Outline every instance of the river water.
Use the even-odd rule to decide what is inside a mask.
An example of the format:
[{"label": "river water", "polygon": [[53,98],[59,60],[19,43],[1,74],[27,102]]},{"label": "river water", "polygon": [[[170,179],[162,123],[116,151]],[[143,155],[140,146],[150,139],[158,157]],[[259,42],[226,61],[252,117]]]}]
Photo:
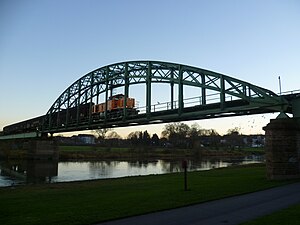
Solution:
[{"label": "river water", "polygon": [[[182,171],[182,165],[181,161],[159,160],[147,161],[148,160],[140,161],[136,160],[128,161],[108,161],[76,162],[38,161],[0,161],[0,187],[36,183],[46,183],[63,182],[81,180],[102,179],[132,176],[170,173]],[[251,156],[233,160],[209,159],[198,159],[188,160],[188,171],[208,170],[216,168],[226,167],[234,165],[238,165],[262,162],[264,159],[260,156]]]}]

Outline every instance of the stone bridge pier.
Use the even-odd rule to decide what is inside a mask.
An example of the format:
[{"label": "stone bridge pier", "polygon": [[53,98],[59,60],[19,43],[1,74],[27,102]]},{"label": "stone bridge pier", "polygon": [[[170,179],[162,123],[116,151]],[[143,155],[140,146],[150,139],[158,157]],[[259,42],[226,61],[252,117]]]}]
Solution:
[{"label": "stone bridge pier", "polygon": [[300,162],[300,125],[297,119],[291,118],[276,118],[278,119],[271,120],[269,124],[264,128],[266,136],[266,143],[265,147],[266,155],[267,179],[274,180],[295,179],[300,177],[300,168],[299,170]]},{"label": "stone bridge pier", "polygon": [[[0,145],[0,157],[7,158],[21,157],[22,158],[36,160],[58,160],[59,156],[57,143],[51,138],[38,138],[36,139],[17,139],[1,140]],[[19,150],[25,150],[25,154],[22,153],[22,155],[14,154]]]},{"label": "stone bridge pier", "polygon": [[58,160],[59,156],[58,151],[58,147],[55,141],[51,139],[38,139],[36,140],[30,140],[26,145],[25,143],[25,147],[27,150],[27,158],[30,159],[39,159],[46,160],[44,159]]}]

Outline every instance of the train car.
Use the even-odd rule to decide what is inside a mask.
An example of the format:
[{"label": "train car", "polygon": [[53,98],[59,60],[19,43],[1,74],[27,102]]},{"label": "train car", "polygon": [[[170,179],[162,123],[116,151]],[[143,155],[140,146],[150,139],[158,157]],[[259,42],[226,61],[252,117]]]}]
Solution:
[{"label": "train car", "polygon": [[[51,115],[51,119],[47,116],[42,116],[31,119],[17,123],[4,127],[2,135],[16,134],[21,133],[32,132],[37,131],[41,129],[43,125],[48,126],[53,128],[58,127],[62,127],[66,126],[66,124],[70,125],[79,122],[85,122],[88,120],[90,113],[90,108],[92,115],[93,119],[103,118],[105,110],[106,105],[105,103],[97,104],[91,103],[80,104],[79,108],[76,106],[68,109],[64,109]],[[109,118],[116,118],[122,116],[125,102],[125,97],[122,93],[117,95],[111,96],[107,102],[107,110]],[[135,107],[135,98],[127,98],[126,103],[127,115],[136,115],[138,112]],[[89,107],[92,105],[92,108]]]},{"label": "train car", "polygon": [[12,134],[25,133],[30,132],[34,132],[40,129],[43,123],[44,116],[40,116],[35,118],[34,118],[24,121],[10,125],[4,127],[3,130],[3,134],[5,135]]},{"label": "train car", "polygon": [[[67,120],[69,124],[78,122],[77,121],[77,113],[79,113],[78,118],[80,122],[86,120],[89,114],[90,104],[89,103],[80,105],[79,109],[76,108],[78,107],[73,107],[67,110],[65,109],[59,112],[53,113],[51,119],[51,126],[54,127],[60,127],[65,125]],[[2,135],[16,134],[21,133],[34,132],[39,130],[41,129],[45,121],[47,127],[49,124],[49,118],[46,116],[40,116],[35,118],[24,121],[10,125],[4,127]],[[46,121],[43,120],[48,120]]]},{"label": "train car", "polygon": [[[77,106],[67,109],[64,109],[58,112],[53,113],[51,119],[52,127],[58,127],[65,126],[65,125],[68,121],[68,124],[77,123],[77,118],[78,120],[79,118],[79,122],[86,120],[87,117],[88,119],[89,114],[90,104],[88,103],[84,104],[79,105],[79,109]],[[77,117],[77,112],[78,113],[78,119]]]},{"label": "train car", "polygon": [[[122,115],[122,114],[124,107],[125,101],[125,97],[123,94],[119,94],[117,95],[111,96],[107,102],[107,111],[111,116],[118,115],[118,116]],[[105,111],[106,111],[106,103],[101,103],[92,106],[92,113],[93,115],[98,114],[101,116],[103,116]],[[126,102],[126,106],[128,114],[137,114],[137,110],[135,108],[135,99],[133,98],[127,98]]]}]

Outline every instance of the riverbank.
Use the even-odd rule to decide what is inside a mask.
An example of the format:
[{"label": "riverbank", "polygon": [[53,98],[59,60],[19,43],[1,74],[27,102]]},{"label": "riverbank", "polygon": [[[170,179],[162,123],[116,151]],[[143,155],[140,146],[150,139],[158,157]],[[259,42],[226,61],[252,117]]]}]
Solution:
[{"label": "riverbank", "polygon": [[258,149],[246,148],[239,150],[217,150],[201,148],[199,149],[187,149],[165,148],[146,147],[126,148],[105,147],[93,146],[59,146],[59,156],[60,160],[64,161],[71,160],[82,160],[105,159],[118,159],[125,160],[134,158],[135,159],[166,159],[168,160],[173,159],[196,158],[203,158],[208,157],[213,158],[213,157],[217,158],[228,159],[241,158],[249,155],[256,154],[264,154],[264,149]]},{"label": "riverbank", "polygon": [[[62,145],[58,146],[59,156],[60,161],[89,160],[112,160],[119,159],[117,160],[140,159],[162,159],[169,160],[173,159],[175,160],[187,158],[203,158],[207,157],[214,158],[231,159],[240,158],[251,155],[264,155],[264,148],[243,148],[236,150],[221,149],[217,150],[208,148],[188,149],[167,148],[151,147],[125,147],[121,148],[113,147],[89,146],[68,146]],[[0,159],[4,160],[9,159],[26,159],[27,155],[27,151],[21,148],[10,149],[6,148],[2,148],[0,151]]]},{"label": "riverbank", "polygon": [[220,198],[252,192],[277,186],[287,184],[287,181],[267,181],[265,178],[265,165],[250,165],[241,167],[235,167],[198,172],[190,172],[188,175],[188,185],[189,191],[183,191],[183,174],[179,173],[133,177],[114,179],[64,183],[60,183],[44,185],[34,185],[9,188],[0,188],[0,224],[86,224],[90,224],[113,219],[141,214],[198,203]]}]

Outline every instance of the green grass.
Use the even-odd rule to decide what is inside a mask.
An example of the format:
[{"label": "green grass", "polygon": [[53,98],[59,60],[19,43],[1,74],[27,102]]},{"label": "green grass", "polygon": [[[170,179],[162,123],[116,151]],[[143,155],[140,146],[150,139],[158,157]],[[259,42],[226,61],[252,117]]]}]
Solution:
[{"label": "green grass", "polygon": [[267,181],[265,178],[265,166],[237,167],[200,172],[190,172],[188,175],[188,183],[189,191],[183,191],[183,173],[178,173],[124,178],[83,182],[77,182],[43,185],[37,185],[9,188],[0,188],[0,224],[20,224],[24,225],[29,224],[91,224],[107,220],[141,214],[154,211],[178,207],[197,203],[260,190],[280,185],[286,184],[288,182],[280,181]]},{"label": "green grass", "polygon": [[271,214],[269,215],[264,216],[252,221],[245,223],[242,224],[244,225],[267,225],[265,224],[280,225],[284,224],[291,225],[298,225],[300,222],[300,204],[298,204],[290,207]]},{"label": "green grass", "polygon": [[85,160],[108,159],[117,159],[140,158],[148,158],[152,157],[161,158],[172,158],[181,157],[187,155],[193,155],[193,151],[190,151],[182,149],[175,149],[149,148],[145,147],[129,148],[108,147],[94,146],[59,146],[59,151],[60,159],[63,160],[84,159]]},{"label": "green grass", "polygon": [[249,147],[244,147],[246,148],[242,148],[241,151],[244,152],[252,154],[264,154],[265,152],[265,151],[264,147],[255,147],[257,148]]},{"label": "green grass", "polygon": [[108,152],[106,151],[113,152],[118,152],[122,153],[125,152],[129,152],[133,150],[129,148],[125,148],[109,147],[91,146],[59,146],[59,151],[62,152],[76,152],[93,151],[99,151]]},{"label": "green grass", "polygon": [[62,152],[71,152],[86,151],[92,151],[94,148],[91,146],[59,146],[59,151]]},{"label": "green grass", "polygon": [[[111,147],[91,146],[66,146],[63,145],[59,146],[59,151],[62,152],[73,152],[94,151],[102,151],[117,152],[121,153],[132,152],[145,152],[150,151],[148,152],[163,153],[167,153],[165,152],[174,153],[186,153],[196,151],[193,149],[180,149],[158,148],[160,147],[155,148],[139,147],[141,148],[116,147]],[[243,152],[253,154],[264,154],[265,152],[264,148],[263,147],[255,148],[248,147],[244,147],[243,149],[231,151],[226,149],[223,150],[230,152]],[[206,149],[209,151],[215,151],[215,149],[211,148],[213,149]]]}]

